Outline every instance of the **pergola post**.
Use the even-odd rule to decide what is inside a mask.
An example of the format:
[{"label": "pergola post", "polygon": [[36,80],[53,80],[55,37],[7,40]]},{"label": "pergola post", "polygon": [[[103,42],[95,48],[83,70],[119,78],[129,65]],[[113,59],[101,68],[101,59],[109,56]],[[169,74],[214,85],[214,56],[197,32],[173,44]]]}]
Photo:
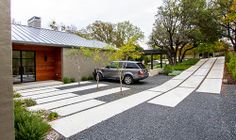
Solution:
[{"label": "pergola post", "polygon": [[151,69],[153,69],[153,52],[151,55]]},{"label": "pergola post", "polygon": [[162,68],[163,67],[163,63],[162,54],[160,54],[160,67]]}]

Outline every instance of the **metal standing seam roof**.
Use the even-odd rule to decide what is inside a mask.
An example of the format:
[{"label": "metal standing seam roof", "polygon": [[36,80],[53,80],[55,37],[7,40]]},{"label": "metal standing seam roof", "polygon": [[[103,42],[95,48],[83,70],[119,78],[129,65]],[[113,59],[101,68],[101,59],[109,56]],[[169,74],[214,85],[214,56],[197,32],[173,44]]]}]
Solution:
[{"label": "metal standing seam roof", "polygon": [[94,40],[88,40],[71,33],[57,31],[41,28],[37,28],[26,26],[27,25],[12,24],[11,28],[12,30],[12,42],[15,43],[33,44],[40,45],[52,46],[61,47],[79,47],[98,48],[103,48],[107,46],[107,44],[100,41]]}]

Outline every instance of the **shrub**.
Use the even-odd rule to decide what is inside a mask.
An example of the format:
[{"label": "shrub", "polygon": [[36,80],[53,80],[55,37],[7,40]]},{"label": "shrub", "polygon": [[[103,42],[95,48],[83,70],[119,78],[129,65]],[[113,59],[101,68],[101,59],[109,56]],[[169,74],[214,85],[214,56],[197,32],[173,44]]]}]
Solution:
[{"label": "shrub", "polygon": [[84,77],[81,78],[81,81],[87,81],[88,79],[88,78],[84,76]]},{"label": "shrub", "polygon": [[14,102],[14,114],[15,120],[14,118],[15,135],[15,139],[18,140],[43,140],[45,137],[50,128],[50,125],[46,122],[43,119],[39,114],[31,112],[27,110],[22,106],[22,102],[19,100]]},{"label": "shrub", "polygon": [[48,116],[48,118],[46,118],[50,121],[57,119],[59,117],[58,113],[54,112],[51,112]]},{"label": "shrub", "polygon": [[89,77],[88,75],[88,80],[94,80],[94,77],[90,75]]},{"label": "shrub", "polygon": [[187,69],[198,62],[200,60],[198,59],[192,58],[194,59],[189,59],[182,62],[183,63],[178,63],[178,64],[171,66],[173,65],[165,65],[164,69],[164,73],[167,74],[168,74],[175,70],[176,71],[182,71]]},{"label": "shrub", "polygon": [[71,79],[70,81],[70,78],[66,77],[63,77],[63,83],[66,84],[70,83]]},{"label": "shrub", "polygon": [[13,97],[14,98],[18,98],[23,97],[18,93],[14,92]]},{"label": "shrub", "polygon": [[36,105],[36,101],[32,99],[28,98],[30,99],[24,99],[23,101],[26,107],[28,107]]},{"label": "shrub", "polygon": [[171,73],[173,69],[171,65],[166,65],[164,68],[164,73],[167,74]]},{"label": "shrub", "polygon": [[70,78],[70,82],[72,83],[76,81],[75,78]]},{"label": "shrub", "polygon": [[225,61],[228,61],[226,64],[230,74],[231,74],[233,79],[236,80],[236,54],[231,52],[230,54],[229,52],[227,56],[226,54],[226,58],[227,60]]},{"label": "shrub", "polygon": [[200,59],[193,58],[186,60],[179,64],[186,65],[192,65],[196,64],[199,60]]},{"label": "shrub", "polygon": [[63,79],[63,83],[65,84],[72,83],[76,81],[75,78],[71,78],[65,77]]},{"label": "shrub", "polygon": [[14,104],[18,106],[28,107],[36,105],[36,101],[32,99],[18,99],[20,100],[16,100],[15,99]]}]

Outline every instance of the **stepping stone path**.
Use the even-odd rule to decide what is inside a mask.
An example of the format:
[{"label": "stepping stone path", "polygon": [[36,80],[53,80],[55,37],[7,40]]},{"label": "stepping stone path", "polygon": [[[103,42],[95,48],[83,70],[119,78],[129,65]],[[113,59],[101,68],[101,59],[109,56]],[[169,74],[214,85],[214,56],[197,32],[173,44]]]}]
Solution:
[{"label": "stepping stone path", "polygon": [[[113,101],[107,103],[96,99],[100,97],[119,93],[120,89],[119,87],[110,88],[95,92],[82,95],[76,94],[74,92],[86,91],[96,88],[96,85],[91,82],[81,82],[81,85],[77,87],[78,83],[65,84],[50,85],[46,87],[44,82],[42,87],[35,86],[29,89],[22,89],[18,87],[18,91],[23,97],[21,98],[30,98],[35,99],[38,104],[27,109],[36,110],[44,109],[56,112],[62,117],[50,123],[53,129],[65,137],[68,138],[86,129],[134,107],[145,102],[152,104],[170,107],[175,107],[189,95],[194,91],[202,93],[209,93],[220,94],[224,69],[225,57],[216,57],[218,58],[202,59],[195,65],[184,71],[179,75],[174,77],[170,80],[160,85],[138,93]],[[108,87],[108,84],[100,84],[99,87]],[[127,91],[130,88],[123,88],[123,91]],[[66,89],[61,89],[62,87],[66,87]]]}]

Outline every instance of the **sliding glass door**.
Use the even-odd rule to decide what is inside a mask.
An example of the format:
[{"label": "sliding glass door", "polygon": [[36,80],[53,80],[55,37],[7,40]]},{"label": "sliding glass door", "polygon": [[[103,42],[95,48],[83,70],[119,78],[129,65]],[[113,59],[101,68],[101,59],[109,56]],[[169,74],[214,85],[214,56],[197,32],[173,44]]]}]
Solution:
[{"label": "sliding glass door", "polygon": [[31,82],[36,81],[35,62],[35,52],[33,51],[15,51],[14,49],[13,54],[13,82],[16,83]]}]

